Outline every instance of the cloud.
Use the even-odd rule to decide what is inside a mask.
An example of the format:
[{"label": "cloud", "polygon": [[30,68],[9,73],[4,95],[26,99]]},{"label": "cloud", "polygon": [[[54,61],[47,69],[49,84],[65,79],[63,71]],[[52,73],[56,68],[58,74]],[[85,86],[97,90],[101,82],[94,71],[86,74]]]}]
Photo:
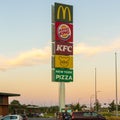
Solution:
[{"label": "cloud", "polygon": [[[3,71],[8,69],[15,68],[23,66],[29,66],[48,63],[49,60],[50,62],[51,56],[51,47],[45,47],[41,49],[34,49],[20,53],[18,55],[11,58],[7,58],[3,56],[0,56],[0,70]],[[84,43],[80,43],[76,45],[74,45],[74,54],[76,55],[81,54],[85,54],[83,55],[89,56],[94,55],[99,53],[108,52],[114,51],[120,49],[120,39],[118,39],[113,42],[108,44],[109,45],[97,46],[90,46]]]},{"label": "cloud", "polygon": [[97,46],[90,46],[84,43],[81,43],[77,44],[74,48],[74,54],[83,54],[89,56],[94,55],[99,53],[108,52],[115,51],[119,49],[120,49],[120,39],[118,39],[114,41],[113,42],[108,44],[109,45]]},{"label": "cloud", "polygon": [[14,68],[22,66],[30,66],[39,64],[44,63],[46,63],[49,59],[51,55],[50,48],[51,47],[46,47],[42,49],[33,49],[29,51],[24,51],[26,52],[21,53],[16,56],[12,58],[6,58],[1,56],[0,59],[0,70],[2,70],[2,71],[7,69]]}]

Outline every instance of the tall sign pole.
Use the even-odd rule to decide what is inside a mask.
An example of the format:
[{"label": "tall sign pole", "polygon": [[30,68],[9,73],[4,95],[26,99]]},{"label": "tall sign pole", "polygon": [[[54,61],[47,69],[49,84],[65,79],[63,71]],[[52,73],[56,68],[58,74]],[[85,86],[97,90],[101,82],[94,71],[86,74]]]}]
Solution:
[{"label": "tall sign pole", "polygon": [[60,82],[59,85],[60,85],[59,88],[59,111],[62,112],[62,111],[65,107],[65,83],[64,82]]},{"label": "tall sign pole", "polygon": [[52,8],[52,81],[55,82],[59,82],[59,101],[60,111],[61,113],[62,109],[65,109],[65,82],[73,82],[73,6],[59,3],[55,3],[53,7]]}]

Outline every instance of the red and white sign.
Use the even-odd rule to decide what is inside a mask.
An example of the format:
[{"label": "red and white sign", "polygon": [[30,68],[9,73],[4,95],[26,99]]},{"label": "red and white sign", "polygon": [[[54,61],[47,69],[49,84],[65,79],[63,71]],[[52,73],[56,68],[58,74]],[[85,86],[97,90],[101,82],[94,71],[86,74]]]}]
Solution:
[{"label": "red and white sign", "polygon": [[60,22],[56,22],[55,25],[55,40],[58,41],[69,42],[73,42],[73,25],[71,24],[64,23]]},{"label": "red and white sign", "polygon": [[55,42],[55,54],[62,55],[73,55],[73,44],[72,43],[62,42]]}]

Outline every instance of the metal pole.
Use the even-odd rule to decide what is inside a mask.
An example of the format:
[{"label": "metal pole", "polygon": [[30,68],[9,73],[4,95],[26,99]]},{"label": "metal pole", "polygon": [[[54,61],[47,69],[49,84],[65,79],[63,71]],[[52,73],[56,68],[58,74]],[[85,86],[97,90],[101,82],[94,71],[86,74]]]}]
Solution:
[{"label": "metal pole", "polygon": [[115,83],[116,93],[116,118],[118,115],[118,95],[117,88],[118,90],[117,85],[117,53],[115,51],[115,77],[116,85]]},{"label": "metal pole", "polygon": [[96,73],[96,67],[95,69],[95,111],[97,111],[97,86]]},{"label": "metal pole", "polygon": [[94,96],[95,95],[91,95],[90,98],[90,111],[92,111],[93,110],[92,105],[92,99]]},{"label": "metal pole", "polygon": [[60,82],[59,91],[59,112],[62,112],[62,109],[65,109],[65,83],[64,82]]}]

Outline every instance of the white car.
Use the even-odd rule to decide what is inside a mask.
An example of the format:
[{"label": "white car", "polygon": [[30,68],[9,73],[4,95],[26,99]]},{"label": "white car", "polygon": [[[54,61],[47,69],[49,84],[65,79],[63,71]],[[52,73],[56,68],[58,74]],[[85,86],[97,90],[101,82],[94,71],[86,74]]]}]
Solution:
[{"label": "white car", "polygon": [[23,120],[22,116],[20,115],[7,115],[3,117],[0,119],[1,120]]}]

